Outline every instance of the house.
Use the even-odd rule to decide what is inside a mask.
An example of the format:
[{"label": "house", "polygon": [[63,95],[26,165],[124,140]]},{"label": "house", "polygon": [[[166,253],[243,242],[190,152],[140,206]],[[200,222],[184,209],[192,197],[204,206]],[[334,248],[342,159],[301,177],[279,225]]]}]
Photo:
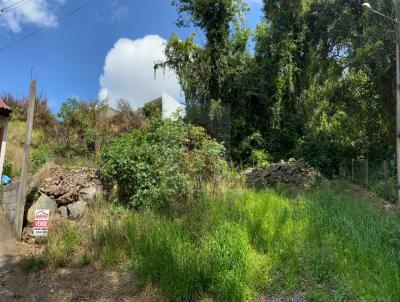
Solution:
[{"label": "house", "polygon": [[170,95],[166,93],[163,93],[162,96],[145,104],[145,106],[147,106],[151,104],[153,104],[159,109],[162,114],[162,119],[171,118],[173,118],[175,114],[177,114],[178,113],[181,117],[185,116],[185,105],[180,103],[174,98]]},{"label": "house", "polygon": [[11,108],[10,107],[6,105],[4,101],[0,99],[0,138],[1,142],[0,153],[0,178],[1,180],[5,157],[6,147],[8,136],[8,124],[11,112]]}]

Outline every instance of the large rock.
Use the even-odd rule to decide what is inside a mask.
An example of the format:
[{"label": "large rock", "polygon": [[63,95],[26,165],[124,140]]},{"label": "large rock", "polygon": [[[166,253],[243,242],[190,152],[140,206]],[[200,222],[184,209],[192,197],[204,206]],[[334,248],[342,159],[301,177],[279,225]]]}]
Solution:
[{"label": "large rock", "polygon": [[89,187],[82,189],[79,193],[79,201],[83,201],[87,203],[89,207],[92,207],[96,202],[97,195],[97,191],[96,187]]},{"label": "large rock", "polygon": [[75,219],[79,219],[83,217],[87,211],[88,209],[88,205],[86,202],[82,201],[79,201],[68,205],[67,207],[70,213],[70,217]]},{"label": "large rock", "polygon": [[60,217],[67,218],[68,218],[68,208],[65,206],[60,206],[62,207],[58,208],[58,213],[62,216]]},{"label": "large rock", "polygon": [[54,215],[57,208],[57,203],[51,198],[46,195],[43,194],[37,201],[33,203],[33,204],[28,211],[27,218],[27,219],[31,224],[34,220],[35,216],[35,211],[41,209],[50,210],[50,216]]},{"label": "large rock", "polygon": [[77,201],[79,197],[79,187],[74,187],[76,188],[73,188],[68,192],[57,199],[58,204],[61,205],[65,206],[74,202],[75,201]]}]

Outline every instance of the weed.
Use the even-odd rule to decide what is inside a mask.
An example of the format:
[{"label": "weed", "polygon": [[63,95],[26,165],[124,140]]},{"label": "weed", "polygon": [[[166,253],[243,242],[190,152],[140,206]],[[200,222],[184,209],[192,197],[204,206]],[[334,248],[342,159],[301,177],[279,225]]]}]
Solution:
[{"label": "weed", "polygon": [[62,233],[50,239],[43,256],[44,262],[63,265],[82,249],[93,250],[94,262],[97,258],[105,266],[121,265],[132,268],[144,283],[157,285],[165,297],[172,301],[185,301],[211,297],[216,301],[249,301],[261,291],[278,296],[305,292],[308,301],[344,301],[348,300],[377,301],[385,297],[385,301],[396,301],[400,295],[400,227],[400,215],[388,215],[381,212],[375,205],[353,197],[346,187],[338,186],[295,195],[264,191],[228,190],[211,198],[203,196],[199,202],[189,205],[184,212],[177,216],[170,216],[151,211],[133,212],[114,206],[112,211],[97,211],[89,221],[89,229],[77,235],[77,230],[71,227],[63,228]]},{"label": "weed", "polygon": [[46,266],[46,262],[44,258],[40,256],[31,256],[23,260],[22,267],[23,271],[28,274],[34,272],[38,271],[45,267]]}]

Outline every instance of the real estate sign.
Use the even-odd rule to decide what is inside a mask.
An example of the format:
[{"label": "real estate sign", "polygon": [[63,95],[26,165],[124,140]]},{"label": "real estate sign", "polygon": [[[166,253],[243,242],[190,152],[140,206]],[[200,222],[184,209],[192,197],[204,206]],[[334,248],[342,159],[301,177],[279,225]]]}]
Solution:
[{"label": "real estate sign", "polygon": [[50,212],[48,209],[42,210],[41,211],[40,209],[35,211],[35,219],[33,225],[33,236],[38,237],[44,237],[48,236],[48,228],[49,216]]}]

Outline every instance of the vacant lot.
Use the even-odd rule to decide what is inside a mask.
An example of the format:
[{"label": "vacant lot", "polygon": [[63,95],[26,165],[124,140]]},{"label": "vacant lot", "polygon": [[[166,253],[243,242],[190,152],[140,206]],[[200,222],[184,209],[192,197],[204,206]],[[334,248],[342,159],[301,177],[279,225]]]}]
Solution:
[{"label": "vacant lot", "polygon": [[400,249],[400,220],[398,215],[384,213],[382,205],[357,197],[346,185],[337,185],[300,194],[271,191],[230,190],[213,198],[206,198],[178,214],[161,214],[150,211],[136,213],[117,206],[112,206],[94,212],[87,219],[84,226],[66,222],[61,225],[47,244],[43,255],[29,260],[27,267],[31,270],[45,266],[83,266],[95,263],[106,268],[116,268],[133,272],[143,287],[152,284],[159,288],[163,296],[172,301],[183,301],[211,298],[217,301],[245,301],[269,297],[300,297],[308,301],[396,301],[400,295],[399,253]]}]

